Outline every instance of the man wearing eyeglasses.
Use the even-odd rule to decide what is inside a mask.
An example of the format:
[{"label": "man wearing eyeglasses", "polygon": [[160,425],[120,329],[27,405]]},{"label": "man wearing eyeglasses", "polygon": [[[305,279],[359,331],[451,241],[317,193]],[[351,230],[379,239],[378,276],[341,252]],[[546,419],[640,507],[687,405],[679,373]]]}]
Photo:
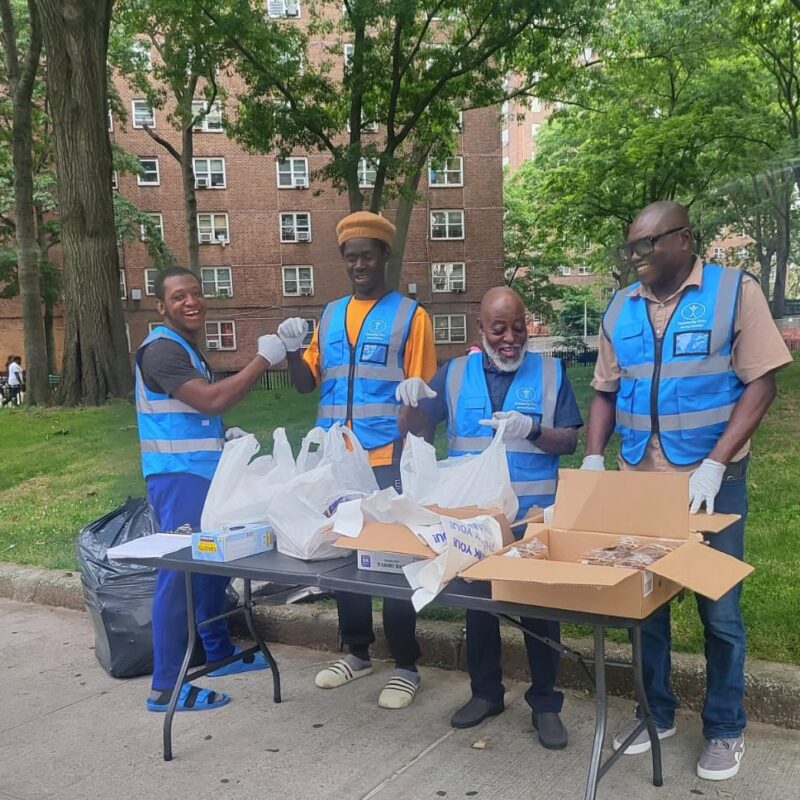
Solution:
[{"label": "man wearing eyeglasses", "polygon": [[[792,359],[773,321],[759,284],[749,273],[704,262],[694,253],[694,236],[686,210],[679,203],[663,201],[648,205],[631,224],[626,242],[618,248],[618,256],[635,270],[637,282],[616,292],[603,316],[587,437],[583,469],[604,469],[603,452],[615,427],[621,437],[620,469],[689,473],[690,513],[717,511],[741,515],[740,521],[708,539],[709,546],[742,559],[747,500],[746,476],[750,438],[776,395],[775,371]],[[737,774],[743,753],[745,633],[739,603],[741,586],[734,587],[717,602],[696,596],[706,640],[707,686],[702,715],[706,745],[696,765],[699,778],[722,781]],[[642,629],[645,687],[660,739],[672,737],[677,700],[670,687],[670,618],[668,605],[646,622]],[[625,754],[643,753],[651,748],[646,730],[626,746]],[[633,731],[635,723],[614,737],[614,748],[618,750]]]}]

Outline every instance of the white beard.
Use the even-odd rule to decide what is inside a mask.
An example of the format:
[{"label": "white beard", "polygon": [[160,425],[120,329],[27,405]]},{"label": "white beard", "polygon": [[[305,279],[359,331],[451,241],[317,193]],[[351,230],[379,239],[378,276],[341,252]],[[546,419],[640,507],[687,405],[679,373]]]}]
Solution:
[{"label": "white beard", "polygon": [[509,373],[517,371],[521,365],[527,352],[528,341],[527,337],[517,357],[512,361],[505,360],[496,349],[491,346],[488,342],[484,333],[481,334],[483,348],[493,365],[500,371]]}]

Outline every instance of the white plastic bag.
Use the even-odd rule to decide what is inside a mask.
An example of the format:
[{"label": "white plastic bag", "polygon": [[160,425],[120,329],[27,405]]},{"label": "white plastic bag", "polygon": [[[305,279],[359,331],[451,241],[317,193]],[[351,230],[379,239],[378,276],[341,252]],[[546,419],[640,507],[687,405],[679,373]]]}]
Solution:
[{"label": "white plastic bag", "polygon": [[277,428],[273,434],[273,454],[253,459],[260,447],[254,435],[249,434],[226,443],[220,461],[214,474],[201,516],[201,528],[207,531],[220,531],[224,525],[267,521],[267,507],[272,494],[296,475],[295,461],[284,428]]},{"label": "white plastic bag", "polygon": [[411,434],[407,436],[401,459],[401,473],[403,493],[421,505],[435,504],[443,508],[473,506],[501,509],[509,522],[513,522],[518,512],[518,500],[512,487],[502,436],[505,422],[501,421],[493,440],[485,450],[478,454],[453,457],[440,461],[436,460],[435,449],[421,438]]}]

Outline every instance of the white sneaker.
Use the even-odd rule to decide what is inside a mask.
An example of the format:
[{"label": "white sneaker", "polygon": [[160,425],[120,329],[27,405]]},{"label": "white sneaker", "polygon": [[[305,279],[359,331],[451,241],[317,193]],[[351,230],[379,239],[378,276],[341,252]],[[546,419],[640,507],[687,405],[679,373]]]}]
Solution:
[{"label": "white sneaker", "polygon": [[344,659],[340,659],[324,667],[315,677],[315,683],[317,687],[325,689],[337,688],[359,678],[364,677],[372,673],[374,668],[371,663],[367,666],[361,669],[355,669]]},{"label": "white sneaker", "polygon": [[379,707],[390,709],[399,709],[408,707],[412,702],[416,693],[420,686],[420,681],[414,682],[394,674],[389,680],[380,694],[378,702]]},{"label": "white sneaker", "polygon": [[733,738],[708,740],[697,764],[697,776],[706,780],[725,780],[734,776],[738,773],[745,747],[743,735]]},{"label": "white sneaker", "polygon": [[[638,735],[628,746],[623,753],[626,755],[635,755],[647,752],[651,749],[651,743],[647,729],[645,727]],[[620,732],[613,737],[612,745],[614,751],[619,750],[624,742],[632,732],[641,722],[637,717],[633,722]],[[657,732],[659,740],[665,739],[675,735],[677,727],[673,726],[669,728],[663,728],[657,727]]]}]

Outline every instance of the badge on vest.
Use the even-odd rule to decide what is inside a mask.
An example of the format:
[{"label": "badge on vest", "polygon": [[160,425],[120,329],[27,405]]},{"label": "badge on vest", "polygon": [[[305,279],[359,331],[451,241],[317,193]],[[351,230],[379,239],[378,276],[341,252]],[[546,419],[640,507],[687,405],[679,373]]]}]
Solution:
[{"label": "badge on vest", "polygon": [[364,343],[362,346],[359,361],[361,363],[386,365],[388,358],[388,345],[382,344]]},{"label": "badge on vest", "polygon": [[538,403],[535,388],[528,386],[524,386],[517,389],[515,393],[515,405],[518,410],[524,413],[533,411],[538,409]]},{"label": "badge on vest", "polygon": [[710,354],[710,344],[711,330],[696,331],[676,332],[674,338],[673,356],[706,356]]}]

